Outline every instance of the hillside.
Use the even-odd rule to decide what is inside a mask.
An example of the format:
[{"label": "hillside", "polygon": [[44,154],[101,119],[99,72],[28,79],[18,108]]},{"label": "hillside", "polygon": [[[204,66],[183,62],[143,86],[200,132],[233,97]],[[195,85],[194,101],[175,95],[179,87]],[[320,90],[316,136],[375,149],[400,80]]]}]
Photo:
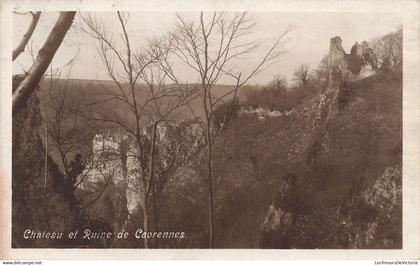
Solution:
[{"label": "hillside", "polygon": [[[53,100],[58,97],[60,97],[59,92],[68,97],[66,99],[69,103],[72,99],[78,102],[77,106],[81,112],[88,111],[101,113],[109,115],[117,114],[127,118],[128,121],[131,117],[125,115],[130,112],[128,106],[120,101],[113,99],[114,100],[109,100],[113,93],[119,92],[116,85],[113,81],[105,80],[73,79],[54,79],[46,78],[41,81],[40,86],[43,94],[46,97],[45,101]],[[233,89],[233,86],[220,84],[215,86],[212,91],[215,98],[225,94]],[[201,98],[196,98],[189,103],[195,115],[202,116],[203,111],[201,105]],[[138,88],[140,92],[137,92],[139,97],[139,104],[149,96],[148,89],[145,84],[139,84]],[[188,107],[183,107],[179,112],[181,113],[177,117],[178,120],[187,119],[193,117],[193,115]],[[130,95],[129,89],[127,85],[123,84],[124,91],[128,95]],[[238,99],[243,99],[244,96],[241,89],[237,95]],[[194,86],[194,84],[187,84],[190,86]],[[60,92],[60,89],[66,91]]]},{"label": "hillside", "polygon": [[[263,222],[267,208],[272,202],[281,185],[283,176],[289,172],[297,174],[299,201],[302,214],[301,218],[307,218],[309,214],[315,214],[320,224],[319,215],[335,215],[327,212],[338,208],[343,202],[348,200],[354,183],[363,183],[357,192],[372,188],[375,182],[388,166],[396,166],[401,173],[401,144],[402,86],[400,77],[388,77],[380,75],[375,75],[365,79],[350,83],[345,94],[340,99],[340,112],[328,128],[329,140],[324,147],[324,151],[319,154],[319,162],[315,169],[309,168],[304,159],[304,153],[312,135],[311,129],[318,111],[319,97],[308,100],[296,108],[292,115],[287,117],[287,129],[284,129],[282,117],[259,119],[255,115],[243,114],[239,116],[217,142],[215,163],[222,183],[220,189],[227,190],[218,198],[222,201],[236,198],[230,205],[241,205],[236,209],[227,208],[220,210],[229,212],[227,220],[220,220],[220,226],[227,227],[225,222],[229,222],[230,232],[222,236],[227,238],[237,238],[238,242],[256,242],[259,236],[257,232]],[[300,242],[299,248],[311,247],[310,242]],[[326,249],[334,246],[335,242],[324,242]],[[252,247],[249,245],[237,245],[233,242],[231,247]],[[320,247],[320,243],[312,246]]]}]

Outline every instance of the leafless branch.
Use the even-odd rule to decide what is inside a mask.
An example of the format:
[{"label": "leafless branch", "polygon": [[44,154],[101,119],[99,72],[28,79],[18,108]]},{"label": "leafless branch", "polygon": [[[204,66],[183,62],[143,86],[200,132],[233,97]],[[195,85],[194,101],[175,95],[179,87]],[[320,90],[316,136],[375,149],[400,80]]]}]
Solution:
[{"label": "leafless branch", "polygon": [[[32,13],[31,11],[32,19],[30,25],[17,46],[13,51],[12,56],[12,61],[13,61],[23,52],[35,30],[39,20],[41,13],[42,12],[38,12]],[[18,14],[17,12],[14,13]],[[21,14],[23,13],[18,13]]]},{"label": "leafless branch", "polygon": [[72,23],[76,12],[61,12],[57,21],[43,46],[40,50],[36,59],[32,65],[26,77],[22,81],[13,93],[12,99],[13,111],[13,115],[19,112],[25,105],[30,96],[35,89],[48,67],[55,53],[59,47]]}]

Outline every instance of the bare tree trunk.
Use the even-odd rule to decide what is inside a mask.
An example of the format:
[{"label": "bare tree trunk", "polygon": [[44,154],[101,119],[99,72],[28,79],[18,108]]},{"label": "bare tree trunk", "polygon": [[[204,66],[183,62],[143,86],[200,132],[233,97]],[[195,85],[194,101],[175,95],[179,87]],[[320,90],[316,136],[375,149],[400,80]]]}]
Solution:
[{"label": "bare tree trunk", "polygon": [[45,138],[45,144],[44,161],[44,185],[43,189],[44,195],[44,212],[45,224],[46,222],[48,228],[50,226],[49,225],[47,213],[47,190],[48,170],[48,155],[49,151],[48,146],[49,145],[48,140],[49,140],[48,133],[48,121],[47,114],[46,105],[42,96],[41,94],[40,98],[42,106],[42,110],[44,122]]},{"label": "bare tree trunk", "polygon": [[143,205],[144,203],[143,210],[143,227],[146,237],[145,235],[144,242],[144,248],[149,248],[149,240],[147,236],[147,232],[149,231],[149,223],[148,210],[148,206],[147,199],[144,199]]},{"label": "bare tree trunk", "polygon": [[150,160],[149,175],[148,184],[146,188],[145,196],[144,201],[144,215],[143,219],[144,231],[146,232],[146,236],[144,240],[144,246],[145,248],[149,248],[149,241],[147,237],[147,232],[149,232],[149,227],[148,206],[148,198],[154,182],[154,165],[155,149],[156,137],[158,122],[155,122],[153,125],[152,146],[151,145]]},{"label": "bare tree trunk", "polygon": [[23,108],[38,84],[48,67],[51,61],[62,42],[68,30],[73,22],[76,12],[61,12],[57,21],[43,46],[40,50],[37,57],[29,70],[28,74],[13,93],[12,101],[13,109],[13,116]]},{"label": "bare tree trunk", "polygon": [[212,166],[211,162],[212,158],[212,149],[211,138],[210,121],[211,120],[207,119],[207,138],[208,144],[207,142],[208,158],[207,162],[208,172],[208,195],[209,217],[209,248],[213,248],[214,246],[214,213],[213,192],[213,185]]},{"label": "bare tree trunk", "polygon": [[32,20],[27,30],[23,36],[17,47],[13,50],[12,57],[12,61],[14,61],[25,49],[38,23],[41,13],[42,12],[38,12],[32,13],[31,11],[32,16]]},{"label": "bare tree trunk", "polygon": [[[159,216],[158,216],[156,195],[157,189],[155,183],[154,185],[152,197],[153,199],[153,207],[154,227],[155,231],[159,231]],[[159,247],[159,240],[157,239],[155,239],[155,243],[154,247],[157,248]]]}]

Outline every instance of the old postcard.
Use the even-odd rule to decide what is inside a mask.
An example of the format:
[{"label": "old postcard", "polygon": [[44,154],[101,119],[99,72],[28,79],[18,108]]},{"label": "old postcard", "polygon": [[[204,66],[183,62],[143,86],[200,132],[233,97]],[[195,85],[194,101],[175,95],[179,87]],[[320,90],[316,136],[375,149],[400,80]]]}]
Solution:
[{"label": "old postcard", "polygon": [[122,1],[16,1],[1,2],[1,212],[1,258],[158,258],[359,258],[419,259],[419,83],[419,1],[214,1]]}]

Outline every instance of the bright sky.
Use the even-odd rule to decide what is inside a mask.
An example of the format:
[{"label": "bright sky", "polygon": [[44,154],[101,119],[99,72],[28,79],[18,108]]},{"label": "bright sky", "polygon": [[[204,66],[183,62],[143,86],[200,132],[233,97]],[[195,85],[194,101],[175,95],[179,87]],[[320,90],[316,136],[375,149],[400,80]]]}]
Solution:
[{"label": "bright sky", "polygon": [[[353,44],[357,41],[369,40],[395,30],[401,23],[401,19],[397,14],[387,13],[286,13],[271,12],[273,13],[250,13],[257,23],[255,33],[252,37],[261,41],[263,45],[260,50],[250,55],[245,62],[240,62],[237,66],[238,70],[245,73],[250,71],[252,66],[263,54],[264,45],[268,45],[281,33],[283,29],[290,25],[294,26],[294,30],[288,35],[291,39],[288,46],[290,50],[287,56],[250,81],[249,84],[267,84],[276,74],[282,74],[291,79],[294,70],[301,64],[307,64],[315,68],[323,56],[328,53],[329,45],[329,39],[335,36],[340,36],[343,41],[343,47],[348,53]],[[77,64],[72,68],[71,77],[81,79],[108,79],[104,66],[99,58],[96,48],[96,42],[80,30],[81,24],[78,16],[53,60],[53,68],[61,67],[77,54]],[[157,12],[136,12],[130,14],[130,19],[128,25],[129,36],[133,45],[139,44],[149,37],[157,35],[173,28],[175,17],[175,13]],[[36,51],[42,46],[58,16],[58,12],[43,12],[40,19],[39,24],[32,37],[33,47]],[[95,15],[104,21],[110,33],[114,35],[115,39],[119,39],[121,34],[116,13],[106,12],[100,12]],[[31,15],[14,15],[14,31],[13,42],[15,47],[25,31],[31,19]],[[24,69],[28,70],[33,60],[26,50],[14,63],[14,73],[20,73]],[[176,65],[177,73],[181,81],[196,82],[196,78],[189,69],[182,65]],[[230,80],[222,80],[223,83],[230,83]],[[193,16],[198,14],[188,14]]]}]

